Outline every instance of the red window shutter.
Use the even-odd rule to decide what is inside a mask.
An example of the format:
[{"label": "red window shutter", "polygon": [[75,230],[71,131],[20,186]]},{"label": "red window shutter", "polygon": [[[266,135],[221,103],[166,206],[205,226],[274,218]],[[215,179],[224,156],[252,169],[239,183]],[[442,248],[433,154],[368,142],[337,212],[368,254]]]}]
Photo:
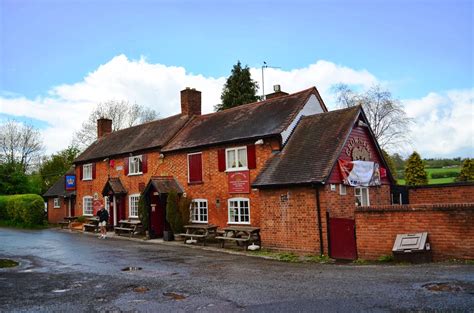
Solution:
[{"label": "red window shutter", "polygon": [[95,179],[96,177],[96,163],[93,163],[92,166],[92,179]]},{"label": "red window shutter", "polygon": [[148,168],[147,163],[147,154],[143,154],[142,157],[142,173],[147,173]]},{"label": "red window shutter", "polygon": [[128,158],[124,158],[124,175],[128,175],[129,173],[129,158],[127,157]]},{"label": "red window shutter", "polygon": [[189,177],[189,181],[190,183],[197,182],[202,182],[202,154],[200,153],[198,154],[188,155],[188,163]]},{"label": "red window shutter", "polygon": [[83,180],[83,165],[80,165],[80,180]]},{"label": "red window shutter", "polygon": [[248,145],[247,148],[247,160],[248,168],[251,169],[255,169],[256,167],[256,149],[255,145]]},{"label": "red window shutter", "polygon": [[225,149],[219,149],[218,152],[218,168],[220,172],[224,172],[226,169],[226,160]]}]

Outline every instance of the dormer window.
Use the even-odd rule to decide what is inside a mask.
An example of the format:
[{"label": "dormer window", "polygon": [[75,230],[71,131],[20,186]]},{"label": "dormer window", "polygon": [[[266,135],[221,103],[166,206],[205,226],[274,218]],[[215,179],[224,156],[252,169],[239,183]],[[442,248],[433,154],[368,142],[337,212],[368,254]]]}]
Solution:
[{"label": "dormer window", "polygon": [[142,155],[138,155],[140,156],[134,156],[129,158],[129,175],[135,175],[142,174]]}]

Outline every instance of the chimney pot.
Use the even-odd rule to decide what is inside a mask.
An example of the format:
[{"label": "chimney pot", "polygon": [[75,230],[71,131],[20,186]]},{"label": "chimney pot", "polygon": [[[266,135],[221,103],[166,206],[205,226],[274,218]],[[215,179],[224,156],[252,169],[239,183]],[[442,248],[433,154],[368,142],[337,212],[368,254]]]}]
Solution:
[{"label": "chimney pot", "polygon": [[275,93],[268,94],[265,96],[266,100],[280,97],[288,95],[288,93],[281,91],[281,86],[278,84],[273,86],[274,92]]},{"label": "chimney pot", "polygon": [[106,136],[112,132],[112,120],[110,119],[105,118],[101,118],[97,120],[97,137],[98,139],[102,138]]},{"label": "chimney pot", "polygon": [[185,88],[187,89],[182,90],[181,93],[181,114],[184,115],[190,116],[195,115],[201,115],[201,92],[196,90],[196,89],[188,87]]}]

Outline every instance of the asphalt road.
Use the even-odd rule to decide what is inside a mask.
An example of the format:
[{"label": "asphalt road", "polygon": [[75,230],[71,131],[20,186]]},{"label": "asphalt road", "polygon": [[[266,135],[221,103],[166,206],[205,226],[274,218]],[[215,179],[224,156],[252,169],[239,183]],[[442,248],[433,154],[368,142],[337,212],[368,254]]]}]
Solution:
[{"label": "asphalt road", "polygon": [[[20,261],[18,268],[0,269],[0,312],[71,312],[116,311],[131,312],[139,311],[158,312],[349,312],[359,311],[380,312],[403,311],[459,311],[474,312],[474,265],[438,264],[402,266],[398,265],[336,265],[332,264],[288,263],[177,246],[112,239],[101,240],[93,236],[56,230],[29,231],[0,228],[0,257]],[[448,283],[431,291],[426,286],[435,283]],[[127,267],[141,267],[135,271],[121,271]]]}]

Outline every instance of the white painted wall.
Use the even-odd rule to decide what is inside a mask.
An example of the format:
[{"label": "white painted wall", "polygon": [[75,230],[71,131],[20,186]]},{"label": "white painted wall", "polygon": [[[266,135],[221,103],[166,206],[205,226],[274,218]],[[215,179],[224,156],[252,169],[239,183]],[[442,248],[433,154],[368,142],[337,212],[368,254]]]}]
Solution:
[{"label": "white painted wall", "polygon": [[324,111],[321,104],[318,100],[315,95],[311,95],[308,99],[308,100],[304,106],[288,127],[281,133],[283,146],[285,144],[292,132],[298,122],[301,118],[302,116],[306,116],[321,113],[325,112]]}]

